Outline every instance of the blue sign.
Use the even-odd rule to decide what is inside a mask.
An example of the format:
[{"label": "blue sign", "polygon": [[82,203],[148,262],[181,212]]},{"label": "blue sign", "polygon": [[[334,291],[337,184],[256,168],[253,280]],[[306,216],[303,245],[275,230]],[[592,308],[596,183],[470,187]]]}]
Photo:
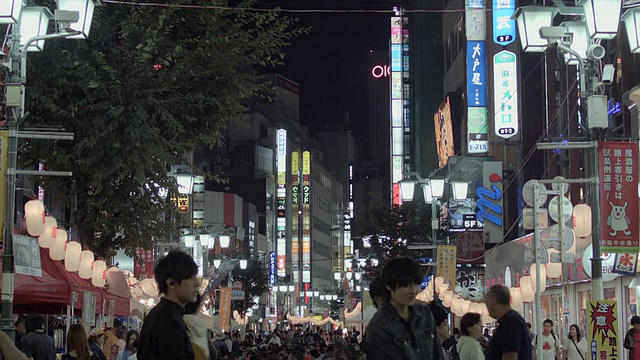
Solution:
[{"label": "blue sign", "polygon": [[270,252],[269,255],[269,285],[271,286],[275,286],[276,284],[276,252]]},{"label": "blue sign", "polygon": [[516,40],[516,21],[512,17],[515,11],[515,0],[493,0],[493,32],[494,42],[499,45],[505,46]]},{"label": "blue sign", "polygon": [[486,41],[467,41],[467,103],[468,107],[487,107],[487,89],[486,66]]},{"label": "blue sign", "polygon": [[391,70],[394,71],[402,71],[402,48],[400,44],[392,44],[391,47]]},{"label": "blue sign", "polygon": [[484,224],[488,221],[501,228],[503,224],[502,215],[502,206],[494,202],[502,199],[502,190],[495,185],[491,185],[491,190],[484,187],[476,188],[476,194],[478,198],[476,202],[477,210],[477,220]]}]

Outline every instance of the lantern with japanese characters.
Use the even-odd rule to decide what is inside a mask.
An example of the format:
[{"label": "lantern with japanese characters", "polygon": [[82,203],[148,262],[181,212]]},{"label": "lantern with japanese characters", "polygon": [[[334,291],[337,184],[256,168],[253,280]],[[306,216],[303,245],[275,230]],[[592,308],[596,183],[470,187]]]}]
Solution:
[{"label": "lantern with japanese characters", "polygon": [[92,251],[89,250],[85,250],[80,253],[80,263],[78,273],[80,277],[84,279],[88,279],[92,277],[93,273],[92,266],[94,259],[94,255]]},{"label": "lantern with japanese characters", "polygon": [[39,200],[31,200],[26,203],[24,207],[26,224],[29,235],[34,236],[40,236],[44,233],[45,229],[45,208],[43,203]]},{"label": "lantern with japanese characters", "polygon": [[51,248],[54,246],[56,237],[57,229],[57,223],[56,219],[50,216],[45,216],[45,227],[43,233],[39,236],[38,240],[40,247],[47,248]]},{"label": "lantern with japanese characters", "polygon": [[55,241],[54,245],[50,248],[50,258],[53,260],[60,261],[65,259],[66,250],[66,246],[68,238],[68,234],[65,230],[61,229],[57,229],[55,233]]},{"label": "lantern with japanese characters", "polygon": [[76,241],[71,241],[66,244],[66,251],[64,259],[65,269],[70,272],[75,272],[79,270],[80,265],[81,245]]},{"label": "lantern with japanese characters", "polygon": [[532,286],[531,277],[531,276],[526,275],[528,276],[522,276],[520,279],[520,285],[522,300],[524,302],[530,302],[534,301],[535,293]]},{"label": "lantern with japanese characters", "polygon": [[585,204],[579,204],[574,207],[573,215],[574,231],[576,237],[583,238],[591,235],[592,231],[592,210],[589,205]]},{"label": "lantern with japanese characters", "polygon": [[101,260],[95,260],[93,266],[93,271],[91,281],[94,286],[101,288],[105,285],[106,281],[106,265],[105,261]]}]

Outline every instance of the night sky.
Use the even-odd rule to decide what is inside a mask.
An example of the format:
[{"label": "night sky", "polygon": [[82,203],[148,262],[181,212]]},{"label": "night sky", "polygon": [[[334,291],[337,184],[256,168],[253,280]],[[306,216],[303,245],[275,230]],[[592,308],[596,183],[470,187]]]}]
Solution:
[{"label": "night sky", "polygon": [[[277,72],[300,84],[301,89],[300,104],[300,114],[301,124],[308,126],[312,134],[322,131],[341,128],[352,130],[354,136],[358,137],[366,135],[368,96],[367,81],[370,73],[368,67],[368,58],[370,50],[380,50],[388,48],[390,20],[390,14],[378,13],[326,13],[298,13],[289,15],[300,18],[299,26],[312,27],[309,34],[293,40],[293,46],[286,49],[285,66],[278,68]],[[305,1],[292,3],[288,0],[289,4],[281,2],[276,2],[281,8],[311,9],[392,9],[394,3],[381,0],[323,1]],[[348,112],[349,124],[345,126]]]}]

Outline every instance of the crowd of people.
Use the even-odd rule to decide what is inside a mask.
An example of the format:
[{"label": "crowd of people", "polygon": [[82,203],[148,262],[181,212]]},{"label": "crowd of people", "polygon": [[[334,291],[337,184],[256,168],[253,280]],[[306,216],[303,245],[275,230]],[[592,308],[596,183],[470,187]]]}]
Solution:
[{"label": "crowd of people", "polygon": [[[542,333],[536,336],[520,314],[511,308],[509,288],[496,284],[486,291],[485,301],[489,314],[498,324],[491,335],[484,329],[481,314],[470,312],[461,317],[458,329],[449,330],[449,312],[438,302],[423,303],[416,300],[422,280],[422,270],[417,262],[409,258],[395,258],[388,261],[379,275],[370,283],[370,293],[378,310],[362,334],[355,330],[341,329],[329,330],[308,325],[291,325],[289,329],[278,329],[272,332],[213,332],[197,315],[201,300],[196,265],[190,255],[178,251],[171,251],[157,262],[154,270],[162,300],[147,314],[140,333],[126,328],[116,318],[111,328],[94,328],[88,334],[80,324],[72,324],[67,334],[66,351],[62,356],[62,360],[263,360],[338,360],[369,359],[380,360],[403,359],[461,360],[530,360],[536,356],[535,348],[542,349],[543,360],[586,360],[588,355],[587,343],[577,325],[572,325],[563,349],[552,330],[554,322],[545,319]],[[45,332],[44,316],[33,314],[19,317],[16,322],[19,338],[16,346],[5,333],[0,331],[0,351],[6,360],[54,360],[56,356],[53,339]],[[631,320],[633,327],[625,336],[624,345],[629,351],[630,359],[640,358],[640,334],[640,316]]]}]

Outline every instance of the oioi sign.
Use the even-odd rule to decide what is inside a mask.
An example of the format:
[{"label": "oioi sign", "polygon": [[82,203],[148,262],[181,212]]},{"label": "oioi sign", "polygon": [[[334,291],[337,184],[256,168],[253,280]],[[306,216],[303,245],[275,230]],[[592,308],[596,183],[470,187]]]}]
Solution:
[{"label": "oioi sign", "polygon": [[493,57],[494,79],[494,102],[495,116],[494,120],[495,126],[495,134],[500,137],[507,139],[518,134],[519,128],[517,92],[518,88],[517,81],[517,68],[516,55],[513,53],[505,50],[498,53]]}]

